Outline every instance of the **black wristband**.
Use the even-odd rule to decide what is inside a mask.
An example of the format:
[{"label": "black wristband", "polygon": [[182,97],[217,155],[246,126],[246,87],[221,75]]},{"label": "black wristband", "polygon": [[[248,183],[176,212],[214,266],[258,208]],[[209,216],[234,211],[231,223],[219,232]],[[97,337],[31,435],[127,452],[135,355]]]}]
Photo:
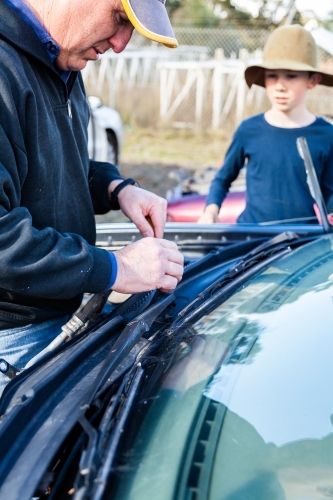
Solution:
[{"label": "black wristband", "polygon": [[132,178],[128,178],[117,185],[115,189],[112,191],[112,195],[116,197],[117,198],[119,194],[120,191],[128,185],[135,185],[139,186],[137,182]]},{"label": "black wristband", "polygon": [[136,180],[132,178],[129,178],[124,180],[116,186],[116,188],[112,191],[110,200],[111,208],[114,209],[119,209],[118,196],[120,191],[124,188],[129,185],[135,185],[139,187],[139,185]]}]

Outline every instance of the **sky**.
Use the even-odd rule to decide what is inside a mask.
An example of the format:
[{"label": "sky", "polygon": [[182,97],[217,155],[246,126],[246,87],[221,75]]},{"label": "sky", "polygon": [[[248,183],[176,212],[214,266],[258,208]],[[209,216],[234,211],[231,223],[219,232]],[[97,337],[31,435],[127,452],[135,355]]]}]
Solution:
[{"label": "sky", "polygon": [[[310,11],[314,12],[315,16],[324,21],[330,11],[333,11],[333,0],[296,0],[295,4],[297,8],[300,12]],[[255,16],[258,9],[258,5],[260,2],[253,0],[233,0],[234,5],[249,11]],[[284,0],[287,5],[290,3],[290,0]]]},{"label": "sky", "polygon": [[330,11],[333,11],[333,0],[296,0],[296,6],[299,11],[312,10],[321,20],[325,20],[325,18]]}]

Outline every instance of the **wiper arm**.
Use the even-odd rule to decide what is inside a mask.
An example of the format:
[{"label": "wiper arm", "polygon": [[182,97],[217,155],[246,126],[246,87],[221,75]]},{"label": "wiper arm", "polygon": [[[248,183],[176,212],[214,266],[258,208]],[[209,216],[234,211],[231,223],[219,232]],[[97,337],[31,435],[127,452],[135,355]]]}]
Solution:
[{"label": "wiper arm", "polygon": [[290,246],[277,249],[265,253],[259,254],[258,258],[254,258],[246,267],[246,262],[239,266],[238,273],[235,269],[232,281],[227,273],[218,281],[209,287],[193,301],[185,309],[181,311],[176,319],[168,330],[168,334],[170,335],[180,328],[188,324],[192,324],[196,321],[198,317],[203,315],[203,309],[205,314],[209,314],[212,309],[216,308],[216,301],[226,300],[231,294],[247,280],[279,258],[283,257],[291,252]]},{"label": "wiper arm", "polygon": [[148,332],[153,323],[161,313],[175,298],[174,294],[165,294],[158,302],[149,308],[149,310],[142,313],[133,321],[128,324],[118,338],[109,354],[105,360],[98,375],[85,400],[81,408],[84,413],[90,406],[109,377],[129,353],[134,346],[143,335]]},{"label": "wiper arm", "polygon": [[290,231],[285,231],[255,247],[253,250],[246,254],[245,258],[244,256],[244,261],[260,253],[283,243],[289,242],[299,238],[299,236],[297,233]]},{"label": "wiper arm", "polygon": [[216,281],[208,287],[201,293],[185,308],[179,313],[180,317],[186,315],[190,309],[198,306],[198,303],[203,301],[217,290],[229,283],[233,279],[242,274],[251,267],[255,266],[258,262],[263,261],[273,254],[284,248],[288,247],[290,242],[298,239],[300,236],[293,232],[287,231],[276,236],[256,247],[242,258],[240,259],[231,267]]},{"label": "wiper arm", "polygon": [[[174,294],[164,294],[162,298],[148,310],[139,315],[136,319],[128,324],[120,335],[103,364],[92,386],[83,400],[77,420],[88,437],[88,445],[81,455],[80,468],[76,483],[78,488],[77,493],[80,499],[86,498],[92,487],[92,479],[98,470],[105,476],[105,467],[101,466],[103,451],[103,443],[107,442],[106,451],[107,461],[112,459],[116,444],[119,437],[121,425],[118,423],[110,437],[106,439],[114,414],[127,385],[132,377],[133,369],[126,374],[116,393],[112,398],[107,407],[97,431],[85,415],[87,410],[105,388],[107,382],[133,348],[140,340],[145,333],[149,331],[153,323],[158,317],[175,298]],[[133,367],[138,376],[134,376],[135,382],[135,391],[132,387],[130,400],[124,402],[125,412],[121,411],[120,422],[123,422],[130,407],[143,372],[142,367],[138,364]]]},{"label": "wiper arm", "polygon": [[120,438],[126,421],[131,409],[143,376],[144,372],[141,366],[137,366],[125,375],[117,391],[109,401],[104,411],[100,423],[96,429],[82,414],[78,421],[88,438],[87,444],[81,452],[79,463],[79,468],[74,481],[74,500],[83,500],[87,499],[94,500],[101,499],[107,484],[107,479],[110,472]]}]

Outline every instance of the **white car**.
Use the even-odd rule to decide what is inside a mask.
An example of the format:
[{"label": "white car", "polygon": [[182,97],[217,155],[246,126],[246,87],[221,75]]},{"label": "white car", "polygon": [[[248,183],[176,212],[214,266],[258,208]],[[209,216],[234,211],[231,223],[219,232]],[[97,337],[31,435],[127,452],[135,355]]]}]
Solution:
[{"label": "white car", "polygon": [[88,147],[89,157],[97,161],[103,161],[112,163],[118,165],[123,142],[123,125],[122,120],[118,112],[114,109],[103,105],[101,99],[96,96],[89,96],[88,99],[91,112],[91,116],[88,127]]}]

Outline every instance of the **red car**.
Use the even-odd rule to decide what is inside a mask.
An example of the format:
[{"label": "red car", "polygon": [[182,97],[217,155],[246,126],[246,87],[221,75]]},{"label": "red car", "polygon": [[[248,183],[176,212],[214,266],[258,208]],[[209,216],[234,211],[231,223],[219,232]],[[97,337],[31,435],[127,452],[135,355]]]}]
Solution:
[{"label": "red car", "polygon": [[[205,195],[191,194],[187,194],[178,199],[174,200],[168,202],[167,211],[167,222],[196,222],[204,210],[206,197]],[[238,217],[245,208],[246,203],[245,198],[245,191],[232,191],[228,193],[222,205],[219,215],[219,221],[223,223],[235,223]]]},{"label": "red car", "polygon": [[[181,197],[181,198],[174,200],[168,202],[167,211],[167,222],[196,222],[204,210],[206,195],[189,194]],[[224,223],[236,223],[238,217],[245,208],[245,191],[233,191],[228,193],[226,198],[223,203],[219,213],[219,222]],[[316,204],[314,204],[314,210],[319,223],[321,225],[321,218],[320,213]],[[333,226],[333,215],[329,213],[328,218],[329,223]]]}]

